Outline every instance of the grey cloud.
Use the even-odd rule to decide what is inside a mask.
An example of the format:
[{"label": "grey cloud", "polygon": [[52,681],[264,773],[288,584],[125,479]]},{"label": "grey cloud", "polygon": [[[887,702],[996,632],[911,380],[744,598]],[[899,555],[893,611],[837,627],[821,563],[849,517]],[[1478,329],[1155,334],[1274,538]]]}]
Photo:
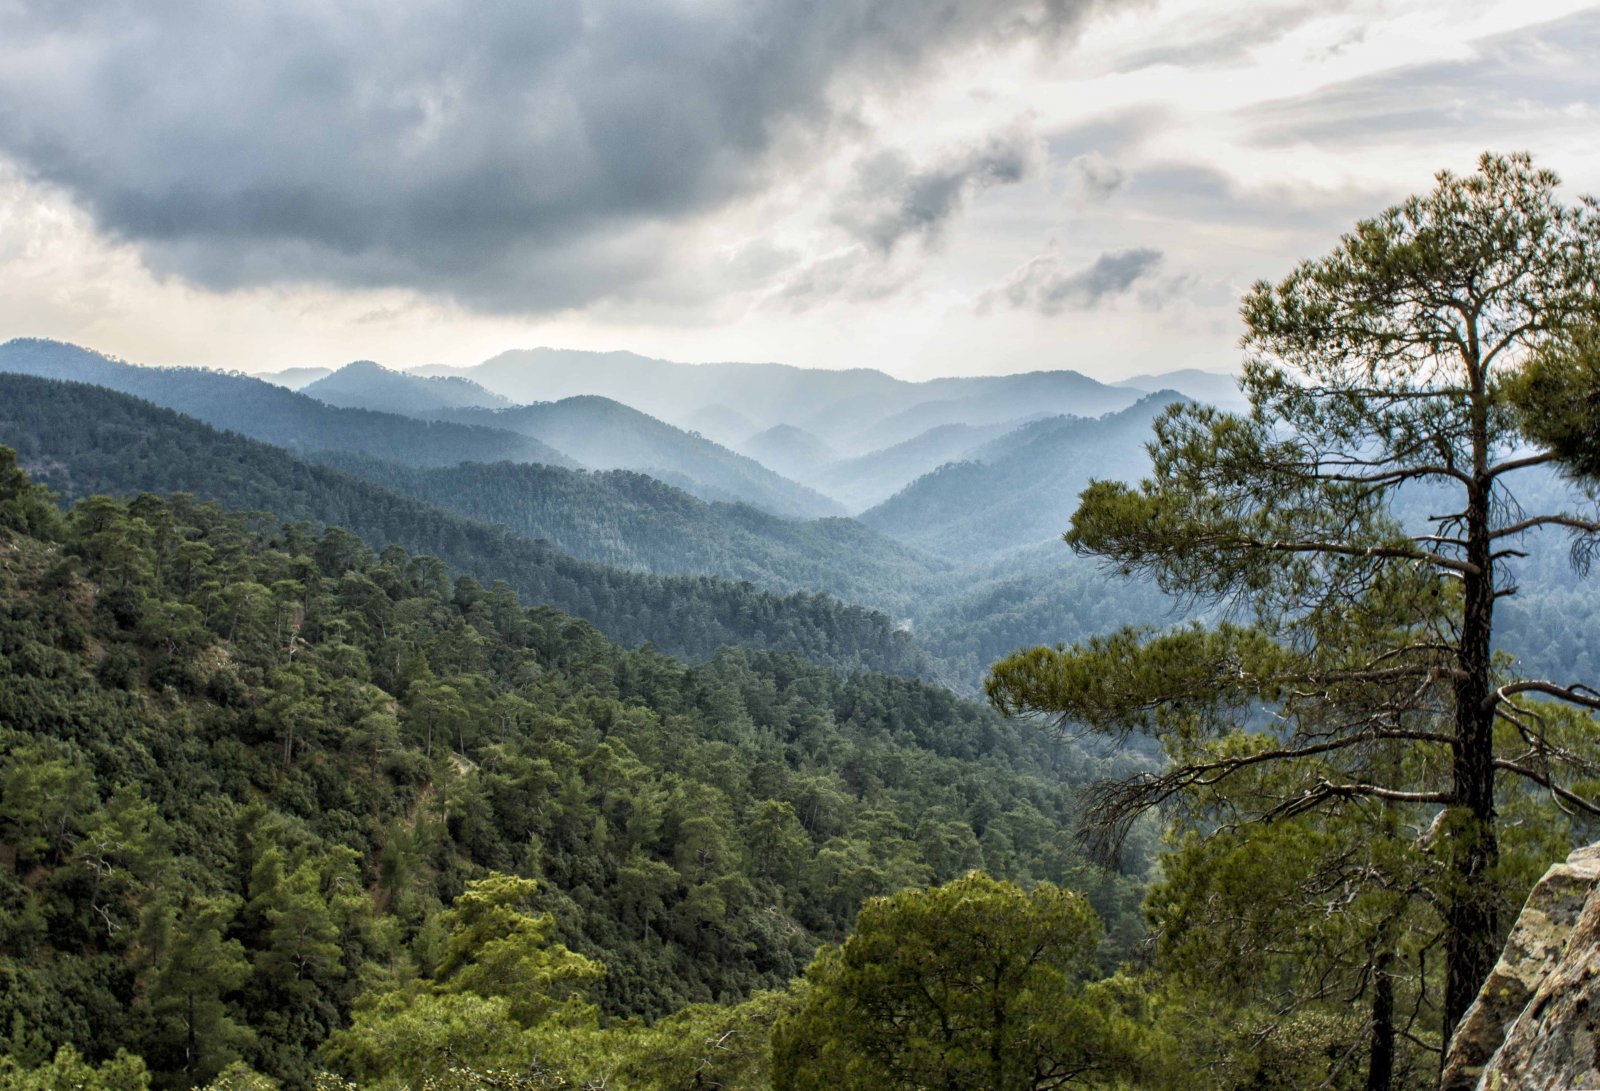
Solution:
[{"label": "grey cloud", "polygon": [[1513,144],[1527,139],[1528,114],[1555,119],[1568,107],[1591,108],[1600,96],[1600,79],[1593,61],[1600,52],[1600,11],[1590,10],[1569,17],[1478,41],[1470,58],[1403,67],[1246,110],[1242,116],[1254,125],[1258,143],[1275,146],[1311,141],[1332,145],[1369,143],[1376,137],[1458,136],[1464,127]]},{"label": "grey cloud", "polygon": [[1191,68],[1224,66],[1247,59],[1253,49],[1274,43],[1313,19],[1325,16],[1349,7],[1349,0],[1319,0],[1313,3],[1290,4],[1268,9],[1231,10],[1221,5],[1206,8],[1203,31],[1179,44],[1158,47],[1138,52],[1126,58],[1119,67],[1124,73],[1158,65]]},{"label": "grey cloud", "polygon": [[844,299],[857,303],[874,302],[898,294],[912,282],[915,274],[910,270],[882,260],[880,256],[858,245],[806,264],[785,280],[769,297],[769,304],[794,312],[801,312],[835,299]]},{"label": "grey cloud", "polygon": [[1067,173],[1074,189],[1093,200],[1105,200],[1128,183],[1128,174],[1124,169],[1095,152],[1074,157],[1067,165]]},{"label": "grey cloud", "polygon": [[[286,281],[399,286],[446,294],[480,310],[537,311],[625,293],[673,266],[672,224],[750,194],[785,172],[777,147],[814,157],[845,127],[854,107],[844,87],[905,83],[954,48],[1027,36],[1047,40],[1068,35],[1097,0],[749,0],[737,4],[591,0],[406,1],[337,5],[308,0],[242,5],[196,0],[118,0],[82,5],[16,0],[0,8],[0,155],[74,196],[109,234],[136,244],[152,268],[218,288]],[[935,222],[948,195],[927,178],[911,204]]]},{"label": "grey cloud", "polygon": [[1154,273],[1163,261],[1162,251],[1149,248],[1134,248],[1103,253],[1087,266],[1069,270],[1056,257],[1048,255],[1037,257],[1018,269],[1002,284],[984,295],[980,302],[980,310],[988,310],[1001,302],[1015,309],[1033,309],[1047,315],[1056,315],[1067,309],[1087,309],[1128,293],[1143,279]]},{"label": "grey cloud", "polygon": [[1393,193],[1352,186],[1321,188],[1300,187],[1278,183],[1250,185],[1212,167],[1178,162],[1145,165],[1129,182],[1119,199],[1128,204],[1191,223],[1204,223],[1308,233],[1319,236],[1335,232],[1391,202]]},{"label": "grey cloud", "polygon": [[937,241],[945,224],[959,212],[967,197],[992,187],[1020,182],[1031,173],[1040,153],[1035,138],[1019,130],[992,137],[981,145],[951,150],[931,163],[917,166],[901,151],[887,149],[857,163],[855,184],[835,212],[834,221],[876,252],[887,256],[906,237],[920,238],[925,244]]}]

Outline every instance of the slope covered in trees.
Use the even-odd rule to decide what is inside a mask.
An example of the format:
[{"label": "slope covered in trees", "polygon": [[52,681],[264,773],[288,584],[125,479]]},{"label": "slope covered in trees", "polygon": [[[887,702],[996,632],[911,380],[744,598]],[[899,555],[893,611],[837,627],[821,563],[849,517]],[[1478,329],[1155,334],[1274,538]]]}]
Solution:
[{"label": "slope covered in trees", "polygon": [[71,499],[98,493],[187,492],[235,510],[273,512],[284,518],[345,527],[378,549],[392,543],[443,558],[453,567],[487,581],[505,577],[525,600],[549,604],[594,622],[613,639],[630,646],[646,642],[692,658],[704,658],[728,643],[793,651],[824,665],[926,676],[932,670],[925,655],[885,615],[822,595],[802,593],[780,596],[714,578],[652,576],[579,561],[548,546],[441,510],[333,469],[303,462],[273,447],[214,430],[144,402],[92,386],[0,374],[0,441],[12,444],[46,484]]},{"label": "slope covered in trees", "polygon": [[710,503],[644,474],[627,471],[592,472],[507,463],[429,469],[337,455],[323,460],[374,482],[475,519],[500,524],[520,535],[548,540],[558,548],[586,560],[661,573],[695,573],[748,581],[781,594],[804,590],[827,592],[904,618],[953,567],[874,532],[853,519],[833,518],[804,521],[781,518],[745,504]]},{"label": "slope covered in trees", "polygon": [[571,458],[530,437],[484,427],[426,421],[365,409],[337,408],[271,383],[243,375],[195,368],[155,368],[130,365],[72,345],[37,339],[15,339],[0,345],[0,371],[94,384],[142,398],[222,428],[304,453],[332,450],[355,451],[417,465],[450,465],[469,459],[494,461],[499,459],[572,465]]},{"label": "slope covered in trees", "polygon": [[446,410],[467,407],[493,407],[510,405],[509,401],[464,378],[456,377],[423,377],[385,368],[372,361],[355,361],[298,388],[303,393],[327,404],[339,407],[367,409],[428,419]]},{"label": "slope covered in trees", "polygon": [[1023,425],[972,450],[962,462],[942,466],[860,516],[868,526],[903,541],[952,558],[990,558],[1013,549],[1057,537],[1065,527],[1063,521],[1091,479],[1113,476],[1137,477],[1149,467],[1143,447],[1152,419],[1169,403],[1184,401],[1178,394],[1152,394],[1127,409],[1099,418],[1053,417]]},{"label": "slope covered in trees", "polygon": [[784,516],[813,517],[843,514],[843,509],[835,502],[767,468],[759,462],[616,401],[598,396],[580,396],[499,410],[460,410],[439,414],[446,419],[518,432],[559,448],[584,465],[596,469],[628,469],[642,471],[710,501],[743,501]]},{"label": "slope covered in trees", "polygon": [[[0,976],[0,1053],[32,1068],[70,1042],[98,1065],[123,1046],[141,1055],[165,1088],[204,1083],[235,1060],[301,1088],[323,1062],[362,1072],[363,1057],[447,1056],[450,1019],[485,1032],[571,987],[614,1015],[663,1015],[693,1001],[732,1002],[794,978],[820,941],[841,937],[864,898],[985,868],[1004,876],[1067,882],[1083,890],[1112,930],[1111,960],[1136,933],[1132,881],[1086,867],[1067,833],[1074,783],[1115,769],[933,686],[877,675],[840,676],[787,656],[730,651],[694,667],[647,649],[626,652],[577,619],[519,603],[507,585],[448,578],[443,563],[392,548],[375,555],[348,533],[239,517],[188,499],[83,500],[64,517],[0,455]],[[480,999],[516,979],[545,982],[503,1009]],[[606,965],[600,977],[550,942]]]}]

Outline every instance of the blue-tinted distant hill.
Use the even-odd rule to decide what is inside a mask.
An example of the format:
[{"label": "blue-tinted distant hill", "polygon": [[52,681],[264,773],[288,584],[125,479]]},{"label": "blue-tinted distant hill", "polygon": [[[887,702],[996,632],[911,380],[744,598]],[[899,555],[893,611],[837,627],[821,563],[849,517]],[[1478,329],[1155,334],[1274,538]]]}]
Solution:
[{"label": "blue-tinted distant hill", "polygon": [[443,415],[449,420],[514,431],[555,447],[592,469],[627,469],[643,472],[710,501],[744,502],[780,515],[804,518],[843,515],[843,507],[830,499],[712,441],[673,426],[619,402],[599,396],[581,396],[499,410],[455,410]]},{"label": "blue-tinted distant hill", "polygon": [[1116,382],[1116,386],[1144,391],[1173,390],[1193,400],[1214,405],[1232,411],[1243,411],[1248,408],[1248,403],[1239,390],[1236,375],[1187,368],[1156,374],[1141,374]]},{"label": "blue-tinted distant hill", "polygon": [[458,377],[427,377],[391,370],[371,361],[355,361],[301,388],[301,392],[327,404],[344,408],[358,408],[422,418],[434,418],[442,411],[453,409],[505,407],[511,404],[505,397],[492,393],[472,381]]},{"label": "blue-tinted distant hill", "polygon": [[327,367],[306,366],[302,367],[292,367],[269,373],[258,373],[256,377],[268,382],[294,390],[302,390],[307,385],[331,374],[333,370]]},{"label": "blue-tinted distant hill", "polygon": [[897,444],[941,425],[958,424],[981,427],[1046,415],[1094,417],[1124,409],[1141,396],[1139,391],[1106,385],[1073,371],[1061,370],[998,376],[940,378],[917,384],[918,400],[897,412],[889,413],[857,434],[857,445],[870,441],[881,445]]},{"label": "blue-tinted distant hill", "polygon": [[999,424],[980,426],[949,424],[938,426],[905,441],[852,459],[839,461],[823,467],[812,476],[800,479],[818,490],[841,501],[850,511],[862,511],[884,501],[913,481],[947,463],[962,460],[973,450],[1027,423],[1021,420]]},{"label": "blue-tinted distant hill", "polygon": [[[418,374],[464,376],[517,402],[554,401],[585,393],[607,397],[683,427],[696,428],[712,407],[730,407],[750,423],[744,435],[785,423],[803,428],[848,458],[897,443],[942,423],[989,424],[1040,414],[1094,416],[1128,407],[1140,392],[1103,384],[1071,370],[1040,371],[1021,375],[960,377],[912,383],[873,369],[828,370],[769,363],[684,364],[622,352],[601,353],[542,348],[505,352],[481,364],[464,368],[435,366],[417,369]],[[892,426],[885,423],[903,415],[906,419]]]},{"label": "blue-tinted distant hill", "polygon": [[77,346],[39,339],[16,339],[0,345],[0,372],[90,383],[145,399],[217,427],[305,454],[329,450],[351,451],[418,465],[451,465],[465,460],[488,461],[506,460],[576,465],[568,456],[525,435],[486,427],[423,421],[388,413],[332,407],[305,395],[246,375],[195,368],[142,367],[119,361]]},{"label": "blue-tinted distant hill", "polygon": [[796,481],[807,482],[824,468],[837,461],[837,455],[829,445],[811,433],[792,425],[780,424],[750,436],[735,445],[737,451]]},{"label": "blue-tinted distant hill", "polygon": [[1057,537],[1067,528],[1079,494],[1092,478],[1136,481],[1148,472],[1148,459],[1142,445],[1150,436],[1152,418],[1181,396],[1169,393],[1150,395],[1130,408],[1095,419],[1056,417],[1029,423],[973,450],[967,460],[941,467],[859,517],[869,526],[899,540],[950,558],[980,559]]}]

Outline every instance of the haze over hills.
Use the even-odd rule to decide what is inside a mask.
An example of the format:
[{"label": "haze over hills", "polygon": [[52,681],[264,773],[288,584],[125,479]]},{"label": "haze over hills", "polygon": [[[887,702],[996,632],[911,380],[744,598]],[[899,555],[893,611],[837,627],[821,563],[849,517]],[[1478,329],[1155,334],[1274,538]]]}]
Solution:
[{"label": "haze over hills", "polygon": [[799,480],[816,473],[817,468],[837,462],[837,455],[830,446],[814,435],[793,425],[780,424],[750,436],[735,446],[736,450],[786,476]]},{"label": "haze over hills", "polygon": [[987,558],[1058,536],[1066,528],[1078,495],[1092,478],[1136,480],[1148,472],[1148,459],[1142,446],[1154,417],[1181,396],[1170,392],[1150,395],[1128,409],[1092,421],[1061,416],[1032,422],[974,449],[966,461],[941,466],[860,517],[864,523],[892,537],[945,556],[966,559]]},{"label": "haze over hills", "polygon": [[15,339],[0,345],[0,371],[96,384],[182,412],[214,426],[304,453],[343,449],[420,465],[451,465],[464,460],[541,462],[574,466],[572,459],[532,438],[509,431],[452,423],[432,422],[366,409],[338,408],[262,380],[239,374],[196,368],[160,368],[132,365],[77,346],[39,339]]},{"label": "haze over hills", "polygon": [[590,394],[499,410],[462,409],[439,413],[440,418],[517,432],[553,446],[591,469],[630,469],[647,473],[707,500],[748,502],[780,515],[814,517],[844,514],[840,504],[785,478],[752,459],[609,398]]},{"label": "haze over hills", "polygon": [[1144,391],[1173,390],[1192,400],[1212,404],[1231,411],[1246,409],[1247,403],[1239,391],[1235,375],[1188,368],[1154,374],[1141,374],[1115,382],[1115,386]]},{"label": "haze over hills", "polygon": [[913,481],[947,463],[962,460],[975,448],[1026,423],[1025,419],[984,426],[953,424],[937,426],[913,438],[867,454],[812,468],[811,475],[799,479],[840,501],[851,511],[858,513],[884,501]]},{"label": "haze over hills", "polygon": [[702,429],[730,410],[747,423],[743,436],[786,423],[806,430],[848,457],[900,442],[941,423],[987,424],[1042,413],[1095,416],[1129,406],[1140,393],[1104,384],[1070,370],[1004,376],[954,377],[912,383],[872,369],[824,370],[769,363],[682,364],[624,352],[598,353],[542,348],[505,352],[481,364],[460,369],[435,365],[417,369],[418,374],[463,376],[518,402],[555,400],[579,394],[603,395],[682,427]]},{"label": "haze over hills", "polygon": [[363,408],[426,418],[434,417],[444,410],[473,407],[504,407],[512,404],[505,397],[492,393],[472,381],[458,377],[425,377],[389,369],[371,361],[355,361],[302,387],[303,393],[333,406]]},{"label": "haze over hills", "polygon": [[333,369],[325,367],[292,367],[273,372],[256,374],[257,378],[294,390],[300,390],[311,383],[332,374]]}]

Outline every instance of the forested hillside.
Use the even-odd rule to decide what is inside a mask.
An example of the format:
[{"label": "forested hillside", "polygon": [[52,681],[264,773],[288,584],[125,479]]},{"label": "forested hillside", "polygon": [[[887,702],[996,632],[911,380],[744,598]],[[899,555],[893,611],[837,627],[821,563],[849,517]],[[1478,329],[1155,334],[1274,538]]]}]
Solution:
[{"label": "forested hillside", "polygon": [[924,654],[885,615],[823,595],[799,593],[781,596],[713,578],[654,576],[579,561],[546,545],[443,511],[336,470],[300,461],[273,447],[214,430],[144,402],[96,387],[0,374],[0,441],[11,443],[45,483],[67,497],[185,491],[238,511],[266,511],[284,518],[347,528],[376,548],[392,544],[438,556],[456,569],[489,581],[504,577],[528,601],[550,604],[592,621],[613,639],[630,646],[645,642],[693,658],[704,658],[728,643],[794,651],[814,662],[849,669],[865,668],[921,676],[933,671]]},{"label": "forested hillside", "polygon": [[[381,1023],[404,1012],[378,1003],[465,958],[474,903],[552,914],[536,937],[605,964],[603,977],[556,949],[544,958],[551,992],[564,981],[612,1015],[662,1016],[692,1002],[734,1002],[794,978],[821,941],[842,937],[862,899],[984,868],[997,875],[1068,883],[1086,892],[1109,926],[1106,962],[1123,958],[1136,935],[1136,881],[1087,867],[1067,833],[1076,783],[1116,768],[932,686],[870,674],[846,678],[786,656],[729,651],[700,666],[614,645],[586,624],[546,608],[524,608],[506,584],[447,578],[443,563],[393,548],[374,554],[347,532],[243,518],[188,499],[83,500],[64,516],[0,454],[0,976],[0,1051],[26,1069],[71,1043],[97,1064],[123,1047],[142,1056],[164,1088],[204,1083],[236,1059],[298,1088],[324,1063],[358,1073],[432,1046],[434,1031]],[[491,997],[492,944],[465,987]],[[437,1009],[441,1019],[507,1018],[458,1006]]]},{"label": "forested hillside", "polygon": [[952,565],[874,532],[855,520],[836,518],[803,521],[778,517],[746,504],[709,503],[647,475],[629,471],[590,472],[535,465],[470,463],[448,468],[418,468],[353,456],[325,456],[323,461],[442,508],[505,527],[526,537],[546,539],[558,548],[586,560],[655,572],[697,573],[748,581],[775,592],[820,591],[905,617],[954,569]]},{"label": "forested hillside", "polygon": [[428,419],[446,410],[465,407],[492,407],[510,405],[509,401],[466,379],[455,377],[422,377],[385,368],[372,361],[355,361],[297,388],[310,397],[337,407],[362,408]]},{"label": "forested hillside", "polygon": [[598,396],[578,396],[555,402],[537,403],[499,410],[463,409],[438,414],[445,419],[525,434],[568,453],[581,464],[596,469],[629,469],[641,471],[711,501],[743,501],[780,515],[813,517],[844,514],[838,503],[774,472],[761,464],[698,435],[691,434],[622,403]]},{"label": "forested hillside", "polygon": [[467,459],[494,461],[499,459],[573,465],[572,459],[532,438],[493,428],[427,421],[365,409],[337,408],[254,377],[195,368],[158,368],[133,366],[72,345],[37,339],[15,339],[0,345],[0,373],[13,373],[94,384],[145,399],[226,430],[305,453],[327,450],[347,450],[419,465],[451,465]]},{"label": "forested hillside", "polygon": [[1063,515],[1073,510],[1079,493],[1094,479],[1137,479],[1149,470],[1143,446],[1153,419],[1168,404],[1185,400],[1170,392],[1148,396],[1125,410],[1099,418],[1052,417],[1025,424],[972,449],[961,462],[944,465],[860,516],[863,523],[892,537],[951,558],[988,559],[1014,549],[1056,537],[1064,530]]}]

